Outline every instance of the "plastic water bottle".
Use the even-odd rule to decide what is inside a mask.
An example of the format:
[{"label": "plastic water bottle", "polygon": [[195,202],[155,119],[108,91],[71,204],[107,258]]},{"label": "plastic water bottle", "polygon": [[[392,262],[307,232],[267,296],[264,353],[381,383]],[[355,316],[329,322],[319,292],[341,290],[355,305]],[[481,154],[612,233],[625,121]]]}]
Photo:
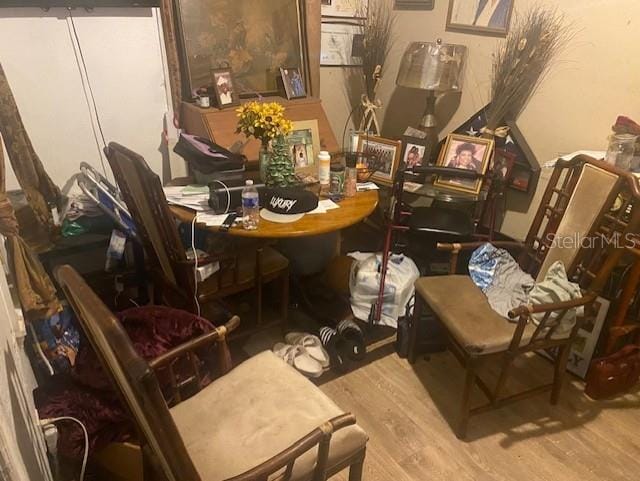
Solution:
[{"label": "plastic water bottle", "polygon": [[243,228],[247,230],[254,230],[258,228],[259,220],[259,195],[257,190],[253,184],[253,180],[246,180],[245,186],[242,192],[242,216]]}]

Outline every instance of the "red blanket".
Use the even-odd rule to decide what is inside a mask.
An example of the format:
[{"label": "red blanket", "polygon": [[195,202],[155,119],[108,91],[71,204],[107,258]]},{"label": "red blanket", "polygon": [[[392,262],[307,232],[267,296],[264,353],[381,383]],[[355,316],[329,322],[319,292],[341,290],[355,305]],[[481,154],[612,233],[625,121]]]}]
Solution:
[{"label": "red blanket", "polygon": [[[100,449],[111,442],[122,442],[132,438],[134,431],[133,423],[113,388],[100,363],[87,340],[83,337],[72,373],[54,376],[49,383],[38,388],[34,393],[37,408],[41,418],[51,418],[63,416],[72,416],[83,422],[88,430],[90,445],[90,452]],[[160,306],[147,306],[127,310],[118,314],[118,318],[129,335],[138,353],[147,360],[154,358],[191,339],[210,331],[214,326],[209,321],[188,312]],[[60,454],[72,458],[81,458],[84,450],[84,438],[82,430],[75,422],[58,422],[57,426],[59,431],[58,450]],[[165,383],[160,379],[161,387]]]}]

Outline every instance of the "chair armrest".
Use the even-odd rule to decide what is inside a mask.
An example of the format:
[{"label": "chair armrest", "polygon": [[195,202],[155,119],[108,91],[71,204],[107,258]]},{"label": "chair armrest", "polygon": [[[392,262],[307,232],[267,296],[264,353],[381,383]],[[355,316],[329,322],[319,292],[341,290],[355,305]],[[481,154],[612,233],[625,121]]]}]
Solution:
[{"label": "chair armrest", "polygon": [[353,414],[347,413],[332,419],[315,429],[276,455],[252,469],[241,474],[225,480],[226,481],[244,481],[265,480],[286,466],[286,472],[282,479],[288,479],[296,459],[311,449],[318,445],[318,456],[313,479],[326,479],[326,473],[330,439],[334,432],[342,428],[355,424],[356,420]]},{"label": "chair armrest", "polygon": [[487,241],[481,241],[462,243],[437,243],[437,250],[450,252],[450,274],[454,274],[457,270],[458,258],[459,253],[462,251],[474,250],[488,242],[496,247],[505,248],[512,248],[523,249],[525,244],[515,241]]},{"label": "chair armrest", "polygon": [[509,311],[508,314],[509,318],[514,319],[520,317],[528,318],[529,314],[544,313],[573,308],[586,305],[596,300],[597,294],[591,292],[579,298],[561,302],[553,303],[529,305],[523,305]]},{"label": "chair armrest", "polygon": [[153,370],[157,370],[166,367],[177,359],[194,353],[197,349],[217,343],[219,344],[219,362],[221,366],[222,375],[231,370],[231,360],[230,355],[226,341],[226,336],[240,325],[240,318],[234,315],[227,323],[214,329],[214,330],[193,339],[155,358],[148,363]]}]

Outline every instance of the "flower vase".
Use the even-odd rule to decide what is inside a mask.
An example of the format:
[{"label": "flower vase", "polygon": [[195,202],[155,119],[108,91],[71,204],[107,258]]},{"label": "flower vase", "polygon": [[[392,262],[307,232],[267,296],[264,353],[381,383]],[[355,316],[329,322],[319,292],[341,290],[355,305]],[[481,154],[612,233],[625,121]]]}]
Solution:
[{"label": "flower vase", "polygon": [[266,173],[270,158],[269,143],[262,143],[259,152],[259,166],[260,178],[264,183],[266,180]]}]

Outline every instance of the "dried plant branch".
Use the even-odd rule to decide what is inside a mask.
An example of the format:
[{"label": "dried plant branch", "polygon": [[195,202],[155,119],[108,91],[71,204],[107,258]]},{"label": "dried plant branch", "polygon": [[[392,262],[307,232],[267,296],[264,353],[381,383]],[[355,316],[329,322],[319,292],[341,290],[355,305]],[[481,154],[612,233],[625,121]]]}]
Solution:
[{"label": "dried plant branch", "polygon": [[370,100],[374,100],[377,83],[382,74],[381,70],[385,63],[393,43],[393,31],[395,23],[395,17],[390,7],[385,0],[370,0],[368,10],[367,18],[360,28],[360,32],[363,36],[363,42],[362,71],[364,78],[365,88],[365,92]]},{"label": "dried plant branch", "polygon": [[554,8],[550,9],[539,5],[534,5],[526,12],[515,16],[511,31],[506,39],[498,48],[493,57],[493,64],[491,94],[492,102],[487,114],[487,128],[494,131],[505,119],[516,120],[547,74],[556,56],[567,44],[573,36],[573,27],[567,24],[563,15]]}]

